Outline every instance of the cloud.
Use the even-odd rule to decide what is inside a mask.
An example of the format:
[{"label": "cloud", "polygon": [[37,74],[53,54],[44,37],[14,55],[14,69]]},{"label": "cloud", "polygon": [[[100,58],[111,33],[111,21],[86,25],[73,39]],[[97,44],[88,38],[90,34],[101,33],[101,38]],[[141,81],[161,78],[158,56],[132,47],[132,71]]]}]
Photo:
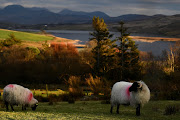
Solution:
[{"label": "cloud", "polygon": [[17,4],[22,5],[25,7],[43,7],[48,9],[54,12],[58,12],[65,8],[77,11],[84,11],[88,12],[97,11],[101,11],[106,13],[111,16],[118,16],[124,14],[145,14],[149,15],[158,14],[178,14],[180,10],[180,1],[178,0],[87,0],[89,1],[85,0],[0,0],[0,7],[4,7],[8,5]]}]

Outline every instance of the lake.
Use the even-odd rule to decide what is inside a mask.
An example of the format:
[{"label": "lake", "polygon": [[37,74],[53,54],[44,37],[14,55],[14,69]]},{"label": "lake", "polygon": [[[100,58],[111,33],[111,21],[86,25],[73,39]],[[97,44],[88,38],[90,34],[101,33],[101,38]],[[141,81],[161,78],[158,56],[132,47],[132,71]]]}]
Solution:
[{"label": "lake", "polygon": [[[173,41],[159,41],[149,42],[148,40],[146,41],[141,41],[134,39],[133,39],[138,46],[138,48],[140,51],[151,52],[156,56],[161,55],[162,51],[165,50],[169,50],[170,46],[174,45],[176,43]],[[80,31],[64,30],[46,30],[46,32],[58,37],[59,37],[75,40],[80,40],[79,44],[84,44],[90,40],[88,39],[92,36],[89,35],[90,31]],[[114,39],[119,36],[119,33],[115,32],[111,32],[111,34],[114,34],[113,40]],[[40,31],[38,30],[20,30],[23,31]]]},{"label": "lake", "polygon": [[[169,49],[172,44],[173,46],[175,42],[173,41],[162,41],[148,42],[135,40],[135,43],[138,44],[138,48],[140,51],[151,52],[155,55],[157,56],[160,55],[163,50],[169,50]],[[89,35],[90,31],[79,31],[63,30],[46,30],[46,32],[47,32],[54,35],[58,37],[68,38],[69,39],[76,40],[80,40],[80,44],[84,44],[88,41],[91,36]],[[119,33],[115,32],[112,32],[113,35],[114,33],[114,39],[119,36]]]}]

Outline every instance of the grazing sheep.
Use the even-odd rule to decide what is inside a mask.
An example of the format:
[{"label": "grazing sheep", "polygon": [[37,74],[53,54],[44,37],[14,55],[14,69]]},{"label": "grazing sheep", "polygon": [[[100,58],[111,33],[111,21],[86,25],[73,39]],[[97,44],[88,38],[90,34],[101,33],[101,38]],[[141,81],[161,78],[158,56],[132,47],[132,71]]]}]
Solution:
[{"label": "grazing sheep", "polygon": [[12,110],[14,111],[13,106],[14,105],[20,105],[18,104],[22,105],[22,110],[26,110],[26,106],[27,108],[28,106],[32,108],[32,110],[35,110],[38,105],[38,101],[34,98],[32,92],[30,90],[19,85],[14,84],[10,84],[6,86],[3,91],[3,100],[6,106],[6,110],[8,110],[8,105],[10,104]]},{"label": "grazing sheep", "polygon": [[136,107],[136,115],[139,116],[140,114],[140,107],[143,107],[145,103],[147,103],[149,101],[150,97],[150,91],[147,85],[142,81],[137,81],[133,83],[121,81],[114,84],[111,93],[111,108],[110,112],[112,113],[113,108],[116,104],[117,106],[117,114],[119,114],[119,106],[122,105],[130,105]]}]

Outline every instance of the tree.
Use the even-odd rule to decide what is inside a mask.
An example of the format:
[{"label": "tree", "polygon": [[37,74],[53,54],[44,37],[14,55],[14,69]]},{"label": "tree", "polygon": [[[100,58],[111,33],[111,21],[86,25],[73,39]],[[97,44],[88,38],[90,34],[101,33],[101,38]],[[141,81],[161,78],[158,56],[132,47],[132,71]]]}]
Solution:
[{"label": "tree", "polygon": [[91,39],[90,37],[90,41],[93,40],[97,43],[96,48],[95,46],[92,50],[93,56],[95,60],[94,67],[94,69],[98,76],[99,76],[105,73],[109,70],[111,69],[113,63],[113,59],[115,51],[114,46],[115,48],[114,42],[116,41],[111,41],[110,38],[112,38],[113,35],[108,32],[107,26],[102,18],[100,20],[99,17],[94,17],[93,20],[92,27],[93,25],[94,32],[93,32],[89,34],[93,36]]},{"label": "tree", "polygon": [[134,41],[129,37],[130,35],[131,34],[127,32],[127,28],[125,27],[124,26],[124,22],[120,22],[120,28],[119,26],[118,30],[120,33],[120,37],[117,37],[117,42],[118,40],[119,44],[117,47],[118,51],[117,55],[119,59],[118,66],[120,67],[121,73],[121,78],[120,78],[121,80],[128,79],[132,79],[132,78],[134,79],[135,77],[139,77],[140,71],[139,56],[139,52],[137,48],[137,45],[135,45],[135,41]]},{"label": "tree", "polygon": [[9,34],[9,37],[7,38],[3,41],[2,41],[0,45],[2,46],[9,47],[16,44],[20,44],[22,41],[20,39],[16,38],[14,34],[13,33]]}]

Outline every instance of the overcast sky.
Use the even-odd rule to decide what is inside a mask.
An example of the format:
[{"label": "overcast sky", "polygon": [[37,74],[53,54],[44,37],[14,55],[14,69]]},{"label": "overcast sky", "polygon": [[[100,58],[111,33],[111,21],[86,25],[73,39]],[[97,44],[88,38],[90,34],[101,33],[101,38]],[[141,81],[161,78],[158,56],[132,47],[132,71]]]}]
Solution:
[{"label": "overcast sky", "polygon": [[25,7],[41,7],[49,9],[49,10],[54,12],[58,12],[65,8],[76,11],[83,11],[87,12],[100,11],[104,12],[110,16],[117,16],[125,14],[143,14],[147,15],[162,14],[169,15],[180,14],[180,0],[0,0],[0,8],[4,8],[5,6],[10,5],[16,4],[21,5]]}]

